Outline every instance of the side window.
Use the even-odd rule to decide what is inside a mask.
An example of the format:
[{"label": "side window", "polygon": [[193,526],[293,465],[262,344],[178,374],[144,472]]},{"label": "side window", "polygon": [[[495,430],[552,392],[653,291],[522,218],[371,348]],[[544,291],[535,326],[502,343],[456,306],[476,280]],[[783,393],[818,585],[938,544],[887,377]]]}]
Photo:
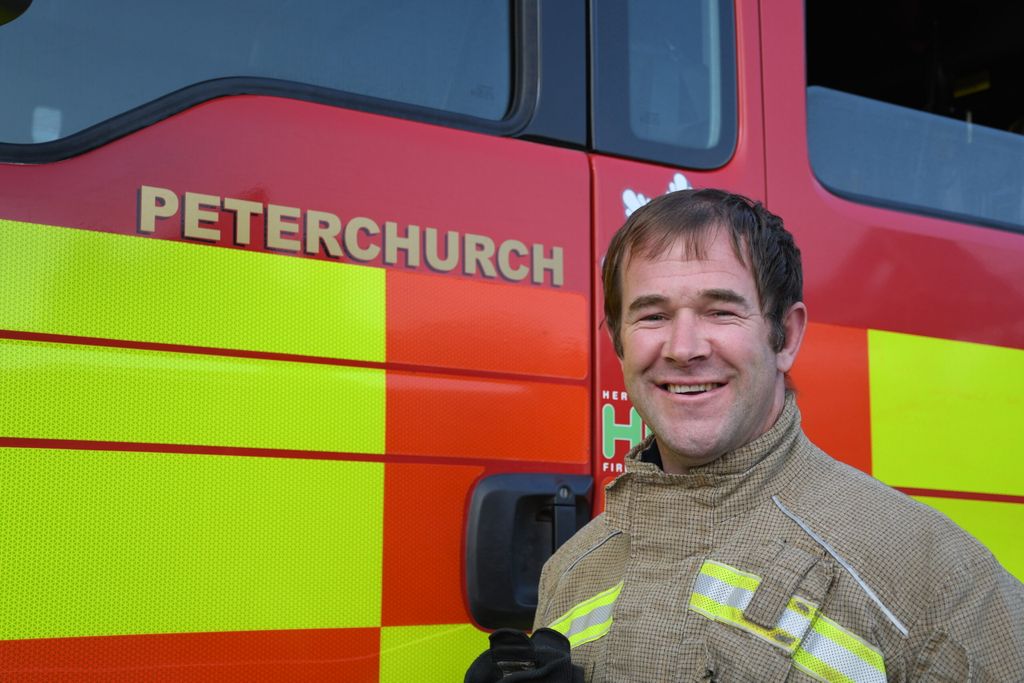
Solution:
[{"label": "side window", "polygon": [[735,147],[737,120],[736,106],[735,25],[731,0],[695,0],[687,3],[676,0],[594,0],[593,7],[592,133],[595,150],[693,168],[713,168],[726,164]]},{"label": "side window", "polygon": [[1024,3],[991,1],[974,3],[931,2],[890,4],[882,2],[843,3],[807,0],[808,132],[811,165],[818,179],[834,193],[854,200],[1024,232],[1024,68],[1024,41],[1020,41],[1019,28],[1024,22]]},{"label": "side window", "polygon": [[290,3],[268,0],[237,2],[186,0],[169,3],[57,0],[34,0],[23,14],[0,26],[0,81],[3,85],[3,105],[0,109],[0,143],[33,144],[62,139],[183,88],[226,78],[243,78],[294,86],[309,99],[316,88],[347,93],[493,121],[504,119],[512,101],[512,14],[509,0],[439,0],[428,2],[401,0],[355,0]]}]

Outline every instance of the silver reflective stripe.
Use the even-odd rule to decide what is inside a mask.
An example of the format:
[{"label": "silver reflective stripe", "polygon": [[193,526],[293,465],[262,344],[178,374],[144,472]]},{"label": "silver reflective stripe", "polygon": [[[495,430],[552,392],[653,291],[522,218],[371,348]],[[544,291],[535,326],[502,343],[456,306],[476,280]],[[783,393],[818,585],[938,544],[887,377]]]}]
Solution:
[{"label": "silver reflective stripe", "polygon": [[620,582],[614,586],[573,606],[570,610],[550,624],[549,628],[558,631],[568,638],[571,648],[599,639],[610,631],[613,621],[614,604],[624,584]]},{"label": "silver reflective stripe", "polygon": [[716,561],[708,560],[703,565],[694,583],[689,609],[714,620],[740,628],[790,653],[795,650],[818,612],[817,605],[795,596],[790,599],[777,624],[770,628],[763,627],[748,620],[743,615],[761,581],[758,577]]},{"label": "silver reflective stripe", "polygon": [[614,531],[602,539],[593,546],[584,552],[565,568],[560,576],[564,576],[574,569],[579,562],[613,538],[621,534],[621,531]]},{"label": "silver reflective stripe", "polygon": [[614,602],[594,609],[587,613],[573,619],[564,635],[572,642],[573,637],[578,635],[587,629],[599,624],[606,622],[610,625],[614,606]]},{"label": "silver reflective stripe", "polygon": [[799,641],[804,634],[811,625],[811,621],[808,617],[793,610],[787,607],[784,611],[776,627],[789,633],[794,635]]},{"label": "silver reflective stripe", "polygon": [[705,560],[695,581],[688,609],[717,621],[735,626],[784,650],[792,657],[793,665],[823,683],[881,683],[885,681],[884,657],[877,648],[822,614],[816,604],[795,595],[790,598],[777,623],[769,629],[744,618],[744,611],[763,582],[762,578],[714,560]]},{"label": "silver reflective stripe", "polygon": [[879,608],[890,621],[901,633],[904,637],[908,636],[908,629],[885,605],[878,596],[859,575],[847,561],[843,558],[821,537],[817,534],[801,519],[784,506],[777,495],[773,495],[772,500],[780,510],[797,524],[832,556],[849,574],[861,587],[868,596]]},{"label": "silver reflective stripe", "polygon": [[716,578],[703,573],[699,573],[694,585],[694,592],[701,594],[720,604],[737,608],[741,611],[745,610],[753,596],[753,592],[740,587],[733,586]]}]

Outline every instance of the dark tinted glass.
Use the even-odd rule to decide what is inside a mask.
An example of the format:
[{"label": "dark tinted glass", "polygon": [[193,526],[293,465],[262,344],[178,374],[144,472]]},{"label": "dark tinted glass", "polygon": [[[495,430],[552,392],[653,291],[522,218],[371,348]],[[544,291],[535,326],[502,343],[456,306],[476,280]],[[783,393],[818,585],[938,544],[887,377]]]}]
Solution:
[{"label": "dark tinted glass", "polygon": [[602,151],[694,168],[712,168],[725,164],[733,152],[736,134],[736,81],[733,10],[731,2],[720,0],[594,0],[593,134],[595,147]]},{"label": "dark tinted glass", "polygon": [[278,0],[143,2],[123,0],[35,0],[23,15],[0,27],[0,143],[38,143],[63,138],[191,84],[226,77],[257,77],[296,82],[492,120],[501,120],[510,106],[512,83],[511,13],[508,0],[345,0],[293,3]]},{"label": "dark tinted glass", "polygon": [[981,222],[1016,230],[1024,230],[1024,136],[817,86],[808,88],[808,130],[811,164],[818,179],[835,193],[860,201],[972,222]]}]

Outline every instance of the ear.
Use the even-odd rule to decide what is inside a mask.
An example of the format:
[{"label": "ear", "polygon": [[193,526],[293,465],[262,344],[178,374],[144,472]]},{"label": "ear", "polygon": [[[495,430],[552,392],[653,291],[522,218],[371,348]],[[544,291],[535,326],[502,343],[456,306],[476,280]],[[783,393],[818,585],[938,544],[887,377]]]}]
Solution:
[{"label": "ear", "polygon": [[790,307],[783,318],[783,328],[785,332],[785,339],[782,349],[777,352],[777,369],[782,373],[788,372],[794,364],[803,339],[807,324],[807,310],[804,302],[797,302]]}]

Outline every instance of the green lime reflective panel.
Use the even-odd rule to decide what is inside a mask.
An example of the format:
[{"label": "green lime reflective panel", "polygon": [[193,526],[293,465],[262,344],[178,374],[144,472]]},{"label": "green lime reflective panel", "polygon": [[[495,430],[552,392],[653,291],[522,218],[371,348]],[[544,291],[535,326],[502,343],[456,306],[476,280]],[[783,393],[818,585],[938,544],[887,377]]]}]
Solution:
[{"label": "green lime reflective panel", "polygon": [[1021,542],[1021,529],[1024,529],[1024,505],[1016,503],[916,496],[916,499],[942,512],[973,536],[988,547],[1005,568],[1019,579],[1024,582],[1024,546]]},{"label": "green lime reflective panel", "polygon": [[185,454],[0,448],[0,615],[0,639],[304,628],[376,627],[380,622],[384,466],[379,463]]},{"label": "green lime reflective panel", "polygon": [[1020,495],[1024,474],[1024,431],[1019,426],[1024,410],[1024,350],[868,330],[873,474],[890,485],[916,488]]},{"label": "green lime reflective panel", "polygon": [[5,295],[0,300],[0,328],[31,332],[306,355],[382,362],[386,359],[385,274],[383,269],[319,260],[204,245],[0,220],[0,270],[3,274]]},{"label": "green lime reflective panel", "polygon": [[406,683],[410,681],[462,681],[472,662],[489,647],[488,633],[479,630],[470,624],[447,624],[441,625],[386,627],[381,628],[380,653],[380,683]]},{"label": "green lime reflective panel", "polygon": [[363,453],[383,453],[385,440],[385,372],[378,369],[94,346],[0,339],[0,435],[11,437],[287,449]]}]

